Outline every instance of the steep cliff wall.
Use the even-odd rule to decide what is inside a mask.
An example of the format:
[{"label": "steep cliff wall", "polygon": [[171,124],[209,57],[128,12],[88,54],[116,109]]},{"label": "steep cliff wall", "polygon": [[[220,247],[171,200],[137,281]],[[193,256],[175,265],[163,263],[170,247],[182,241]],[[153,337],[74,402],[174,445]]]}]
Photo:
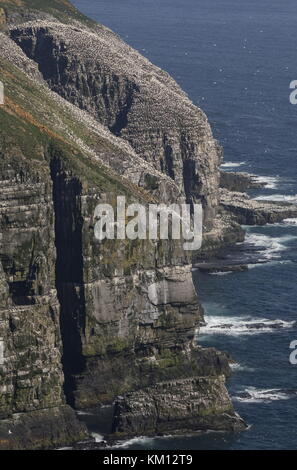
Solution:
[{"label": "steep cliff wall", "polygon": [[75,105],[87,111],[116,135],[126,139],[142,158],[152,163],[156,169],[165,173],[174,180],[189,202],[202,201],[204,208],[206,226],[210,229],[217,211],[219,178],[218,166],[220,162],[221,151],[213,136],[206,117],[203,112],[192,104],[186,95],[170,77],[120,40],[116,35],[106,28],[99,26],[89,28],[81,24],[72,25],[46,21],[35,21],[9,28],[11,36],[27,55],[37,63],[40,71],[50,88]]},{"label": "steep cliff wall", "polygon": [[85,430],[77,423],[74,413],[65,403],[63,392],[64,379],[61,360],[62,347],[59,323],[60,308],[55,289],[55,261],[54,212],[52,200],[52,187],[49,169],[40,161],[31,163],[14,140],[13,132],[17,130],[12,117],[6,123],[11,126],[9,133],[4,125],[3,113],[1,113],[0,150],[0,227],[1,239],[0,246],[1,272],[0,337],[3,341],[4,357],[0,370],[0,448],[49,447],[62,442],[67,443],[86,436]]},{"label": "steep cliff wall", "polygon": [[[40,72],[50,88],[67,100],[87,112],[116,135],[129,142],[139,157],[150,163],[156,170],[165,174],[175,183],[174,202],[178,199],[177,194],[189,203],[201,202],[204,210],[204,232],[203,253],[207,256],[221,247],[242,240],[244,235],[240,227],[220,210],[219,188],[220,182],[219,166],[221,161],[222,150],[213,136],[205,114],[190,101],[186,95],[169,75],[155,66],[127,45],[110,30],[100,25],[80,23],[61,23],[50,19],[37,21],[32,13],[32,21],[26,22],[28,15],[16,24],[13,18],[8,21],[8,26],[11,37],[38,66]],[[163,192],[162,200],[172,200]],[[201,252],[198,257],[204,256]]]},{"label": "steep cliff wall", "polygon": [[[203,113],[193,106],[173,80],[123,43],[106,28],[77,21],[77,13],[69,13],[68,24],[58,22],[47,9],[38,20],[39,11],[8,9],[4,3],[7,33],[0,35],[1,66],[0,79],[5,84],[5,105],[0,107],[1,125],[0,142],[3,158],[1,204],[1,308],[0,313],[4,344],[4,365],[0,365],[3,411],[0,427],[2,447],[41,447],[74,440],[84,433],[65,401],[74,407],[84,408],[113,401],[116,396],[128,393],[127,400],[137,401],[138,393],[170,404],[172,386],[182,408],[195,407],[195,427],[189,414],[172,412],[167,421],[162,419],[162,431],[204,429],[232,429],[244,427],[228,400],[223,378],[230,372],[226,354],[196,346],[195,334],[203,319],[203,312],[192,282],[190,257],[176,241],[123,240],[99,242],[94,238],[95,208],[100,201],[115,206],[117,195],[125,195],[128,202],[140,202],[147,206],[150,202],[202,201],[205,209],[205,223],[214,245],[224,236],[217,213],[220,152]],[[122,404],[116,410],[114,430],[123,434],[153,431],[141,425],[137,431],[137,417],[127,417],[127,407]],[[46,424],[46,430],[40,425],[45,440],[33,435],[30,442],[23,442],[21,429],[29,429],[34,418]],[[149,422],[160,420],[152,407]],[[19,429],[15,421],[20,412],[21,416]],[[126,424],[134,420],[133,431]],[[16,434],[8,433],[13,424]],[[21,24],[33,18],[35,23]],[[11,372],[3,378],[8,366]],[[225,220],[226,233],[230,226]]]}]

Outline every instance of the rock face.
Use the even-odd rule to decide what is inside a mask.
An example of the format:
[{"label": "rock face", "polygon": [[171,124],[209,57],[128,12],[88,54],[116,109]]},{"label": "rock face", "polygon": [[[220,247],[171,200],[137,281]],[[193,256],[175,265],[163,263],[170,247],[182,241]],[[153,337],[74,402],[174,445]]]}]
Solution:
[{"label": "rock face", "polygon": [[168,175],[176,184],[180,192],[184,194],[188,202],[202,201],[205,215],[205,223],[210,229],[217,211],[219,178],[218,167],[222,152],[213,137],[209,124],[203,112],[192,104],[184,93],[170,77],[120,40],[114,33],[103,27],[88,28],[83,25],[62,24],[55,22],[35,21],[10,28],[10,35],[26,54],[38,64],[39,69],[50,88],[75,105],[87,111],[114,134],[127,140],[141,157],[152,164],[156,169]]},{"label": "rock face", "polygon": [[293,204],[253,200],[247,194],[236,192],[231,192],[221,188],[221,203],[226,211],[232,214],[238,223],[245,225],[262,225],[280,222],[287,218],[293,218],[297,217],[297,206]]},{"label": "rock face", "polygon": [[180,381],[164,382],[158,385],[129,394],[116,402],[114,429],[120,438],[122,432],[127,433],[131,436],[136,435],[150,434],[154,435],[170,432],[174,433],[177,429],[186,432],[204,431],[213,429],[232,432],[244,429],[245,425],[238,417],[234,415],[233,408],[225,387],[225,376],[214,377],[195,377]]},{"label": "rock face", "polygon": [[[116,195],[125,196],[128,203],[139,202],[147,207],[152,202],[202,202],[205,212],[205,252],[221,244],[238,240],[242,235],[238,225],[219,209],[219,176],[220,150],[212,135],[205,115],[192,104],[172,79],[126,45],[112,32],[85,19],[65,1],[39,2],[41,10],[30,10],[31,1],[22,0],[22,6],[10,6],[0,1],[5,13],[5,32],[0,34],[0,79],[5,85],[5,105],[0,107],[1,194],[0,199],[0,335],[3,339],[4,355],[0,368],[0,448],[29,448],[48,447],[81,439],[85,433],[70,407],[83,408],[112,402],[118,394],[125,397],[116,411],[114,430],[122,435],[158,431],[164,432],[214,429],[227,430],[244,427],[229,401],[222,376],[230,373],[227,356],[214,350],[197,347],[195,335],[203,321],[203,313],[191,277],[191,258],[176,241],[122,240],[97,241],[94,236],[95,210],[98,203],[107,203],[116,207]],[[147,398],[148,425],[139,420],[139,406]],[[161,403],[159,411],[153,405],[154,399]],[[175,404],[170,413],[168,405],[172,398]]]},{"label": "rock face", "polygon": [[3,137],[9,140],[10,136],[1,131],[1,145],[0,182],[1,186],[0,203],[1,260],[0,267],[1,296],[0,309],[0,336],[4,345],[4,358],[0,367],[0,419],[0,448],[47,447],[63,442],[67,443],[86,435],[85,430],[76,421],[74,413],[65,403],[62,387],[64,380],[61,359],[61,339],[59,326],[60,308],[55,289],[55,264],[54,211],[52,197],[52,187],[49,169],[42,167],[38,173],[15,146],[8,151]]},{"label": "rock face", "polygon": [[220,170],[220,187],[228,190],[234,192],[245,192],[250,189],[259,189],[263,188],[267,184],[258,181],[257,176],[242,172],[229,172]]}]

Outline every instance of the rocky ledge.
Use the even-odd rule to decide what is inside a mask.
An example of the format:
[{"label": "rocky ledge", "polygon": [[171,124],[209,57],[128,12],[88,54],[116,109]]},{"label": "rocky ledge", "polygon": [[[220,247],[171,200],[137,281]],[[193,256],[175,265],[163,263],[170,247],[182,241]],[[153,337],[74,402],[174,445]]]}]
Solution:
[{"label": "rocky ledge", "polygon": [[235,192],[245,192],[251,189],[260,189],[265,187],[266,183],[261,180],[255,175],[244,172],[229,172],[221,170],[220,173],[220,187]]},{"label": "rocky ledge", "polygon": [[172,381],[164,382],[152,387],[128,394],[124,397],[117,400],[115,406],[114,432],[116,436],[121,437],[122,433],[126,435],[133,436],[141,434],[152,435],[167,433],[174,433],[178,430],[185,433],[210,430],[235,432],[244,430],[247,426],[238,416],[234,415],[233,407],[225,387],[225,376],[221,375],[216,377],[194,377],[181,381]]},{"label": "rocky ledge", "polygon": [[297,218],[297,206],[286,202],[283,203],[267,201],[261,201],[250,198],[247,194],[239,192],[234,192],[224,189],[220,189],[220,196],[221,204],[224,209],[235,217],[236,221],[242,225],[261,225],[277,223],[289,218]]},{"label": "rocky ledge", "polygon": [[77,441],[86,439],[88,435],[87,431],[83,423],[79,422],[76,418],[75,413],[68,405],[60,406],[23,413],[15,413],[7,419],[0,420],[0,450],[49,449],[64,445],[72,445]]}]

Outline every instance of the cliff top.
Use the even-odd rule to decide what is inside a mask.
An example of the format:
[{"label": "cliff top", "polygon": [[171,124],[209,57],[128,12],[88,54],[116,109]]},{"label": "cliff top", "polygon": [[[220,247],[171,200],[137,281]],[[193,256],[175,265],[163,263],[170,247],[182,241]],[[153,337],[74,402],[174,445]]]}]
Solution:
[{"label": "cliff top", "polygon": [[91,25],[95,23],[84,15],[67,0],[3,0],[5,1],[0,0],[0,26],[3,21],[3,15],[1,15],[1,8],[10,17],[14,15],[19,16],[21,21],[25,18],[29,11],[33,12],[35,11],[39,13],[42,12],[45,14],[51,15],[62,21],[68,22],[70,20],[77,20],[86,24]]},{"label": "cliff top", "polygon": [[45,11],[49,11],[56,10],[64,12],[79,12],[69,1],[65,0],[52,0],[49,2],[46,0],[5,0],[0,2],[0,6],[4,8],[11,9],[23,9],[21,8],[40,10]]}]

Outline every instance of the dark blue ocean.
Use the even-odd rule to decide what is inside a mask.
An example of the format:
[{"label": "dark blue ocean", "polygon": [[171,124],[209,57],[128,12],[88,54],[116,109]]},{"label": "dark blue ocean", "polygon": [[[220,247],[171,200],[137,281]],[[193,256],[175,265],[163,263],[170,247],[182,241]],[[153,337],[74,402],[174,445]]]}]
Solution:
[{"label": "dark blue ocean", "polygon": [[[127,42],[156,64],[170,73],[189,95],[191,99],[207,113],[215,135],[226,150],[224,167],[227,171],[238,169],[259,175],[268,183],[266,188],[252,195],[260,198],[297,201],[297,107],[289,103],[290,82],[297,79],[297,5],[296,0],[150,0],[74,0],[74,4],[86,14],[114,30]],[[227,383],[236,409],[250,426],[247,432],[233,436],[211,434],[201,437],[140,438],[122,444],[127,449],[297,449],[297,366],[289,363],[290,343],[297,338],[297,329],[294,324],[297,319],[297,220],[273,226],[248,228],[246,245],[255,247],[266,264],[252,264],[247,272],[212,275],[193,272],[196,286],[205,308],[208,325],[201,333],[198,341],[204,345],[214,346],[231,354],[236,362],[233,376]],[[254,330],[249,327],[258,322],[263,323],[260,329]]]}]

